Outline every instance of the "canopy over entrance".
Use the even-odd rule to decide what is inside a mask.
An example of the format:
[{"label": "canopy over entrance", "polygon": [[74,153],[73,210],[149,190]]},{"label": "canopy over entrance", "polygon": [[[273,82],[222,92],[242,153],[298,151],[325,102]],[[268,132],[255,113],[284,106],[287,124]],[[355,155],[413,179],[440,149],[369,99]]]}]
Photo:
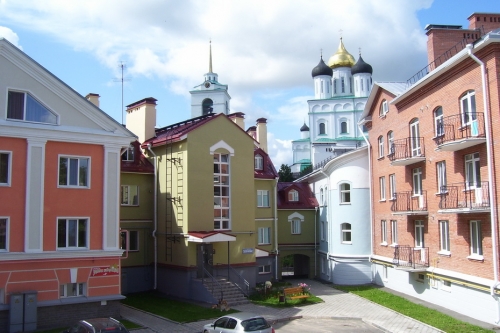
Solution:
[{"label": "canopy over entrance", "polygon": [[236,239],[236,237],[232,235],[227,234],[223,232],[211,231],[201,231],[199,232],[188,232],[189,237],[188,238],[188,242],[203,243],[228,242],[237,240]]}]

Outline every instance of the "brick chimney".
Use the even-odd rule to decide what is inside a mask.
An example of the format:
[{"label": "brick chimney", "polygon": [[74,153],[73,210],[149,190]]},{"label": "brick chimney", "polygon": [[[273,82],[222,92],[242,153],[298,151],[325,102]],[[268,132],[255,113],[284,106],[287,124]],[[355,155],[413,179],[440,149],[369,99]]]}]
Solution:
[{"label": "brick chimney", "polygon": [[267,119],[265,118],[260,118],[258,119],[257,120],[257,140],[260,144],[260,148],[266,152],[267,153],[268,153],[267,140]]},{"label": "brick chimney", "polygon": [[89,93],[89,94],[84,97],[96,106],[99,107],[100,107],[99,102],[100,95],[98,94],[93,93]]},{"label": "brick chimney", "polygon": [[244,130],[245,129],[244,122],[244,116],[245,114],[241,112],[234,112],[236,113],[229,114],[228,117],[229,118],[241,128]]},{"label": "brick chimney", "polygon": [[481,29],[483,33],[487,33],[499,28],[500,28],[500,13],[473,13],[468,17],[469,23],[469,30]]},{"label": "brick chimney", "polygon": [[141,144],[148,139],[155,137],[156,115],[156,98],[149,97],[138,101],[127,106],[126,113],[126,120],[127,128],[136,135],[138,136],[138,140]]}]

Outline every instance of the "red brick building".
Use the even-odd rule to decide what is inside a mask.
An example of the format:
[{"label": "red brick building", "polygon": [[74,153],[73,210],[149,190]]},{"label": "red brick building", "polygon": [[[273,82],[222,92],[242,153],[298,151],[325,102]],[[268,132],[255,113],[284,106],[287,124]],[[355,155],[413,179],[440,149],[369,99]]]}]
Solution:
[{"label": "red brick building", "polygon": [[500,154],[498,146],[500,142],[500,86],[500,14],[473,13],[469,18],[470,27],[427,25],[429,66],[404,83],[375,83],[362,117],[362,122],[369,130],[373,210],[372,214],[373,232],[373,264],[376,283],[490,323],[498,322],[500,303],[497,297],[500,293],[498,271],[498,200],[500,193],[497,185],[496,166],[500,164]]}]

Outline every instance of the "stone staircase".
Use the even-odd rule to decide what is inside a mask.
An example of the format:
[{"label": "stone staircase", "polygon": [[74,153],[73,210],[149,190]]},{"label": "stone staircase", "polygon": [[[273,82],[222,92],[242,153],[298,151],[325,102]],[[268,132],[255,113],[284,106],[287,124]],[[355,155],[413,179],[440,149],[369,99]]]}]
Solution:
[{"label": "stone staircase", "polygon": [[219,300],[221,295],[221,287],[223,294],[224,299],[230,307],[238,305],[246,304],[250,303],[250,302],[240,289],[233,283],[224,279],[218,278],[216,283],[210,279],[205,279],[204,282],[205,289],[209,291],[216,300]]}]

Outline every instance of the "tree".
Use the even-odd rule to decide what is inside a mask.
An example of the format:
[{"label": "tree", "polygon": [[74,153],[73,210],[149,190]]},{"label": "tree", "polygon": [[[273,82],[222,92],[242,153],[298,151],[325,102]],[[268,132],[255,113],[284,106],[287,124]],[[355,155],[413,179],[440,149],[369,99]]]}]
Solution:
[{"label": "tree", "polygon": [[290,166],[286,165],[287,164],[282,164],[279,171],[278,170],[279,177],[279,181],[282,182],[290,182],[294,180],[293,174],[292,174]]}]

